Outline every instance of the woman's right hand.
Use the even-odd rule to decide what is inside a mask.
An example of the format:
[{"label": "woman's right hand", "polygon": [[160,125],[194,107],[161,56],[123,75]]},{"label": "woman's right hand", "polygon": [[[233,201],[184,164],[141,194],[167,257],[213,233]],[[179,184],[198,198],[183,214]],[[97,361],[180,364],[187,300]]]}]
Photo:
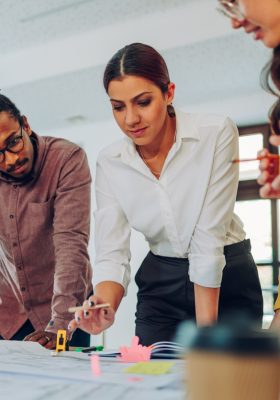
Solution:
[{"label": "woman's right hand", "polygon": [[[263,198],[280,198],[280,175],[278,174],[279,170],[279,165],[273,164],[274,160],[269,158],[269,153],[267,149],[262,149],[257,155],[264,158],[260,162],[260,169],[261,173],[258,178],[258,183],[263,186],[260,190],[260,196]],[[278,164],[280,161],[278,159]],[[276,175],[275,173],[276,170]]]},{"label": "woman's right hand", "polygon": [[98,304],[106,303],[101,298],[93,295],[94,296],[90,296],[88,300],[84,301],[83,306],[83,310],[77,311],[75,313],[75,319],[69,322],[68,330],[73,331],[78,328],[95,335],[99,334],[108,328],[113,324],[115,317],[115,313],[114,308],[110,307],[96,309],[91,310],[90,308]]}]

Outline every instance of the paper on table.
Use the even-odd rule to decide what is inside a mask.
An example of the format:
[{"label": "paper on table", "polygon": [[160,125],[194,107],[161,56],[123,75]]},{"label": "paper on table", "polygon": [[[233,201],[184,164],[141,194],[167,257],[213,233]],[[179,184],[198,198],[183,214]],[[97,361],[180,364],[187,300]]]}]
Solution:
[{"label": "paper on table", "polygon": [[97,396],[103,400],[132,400],[154,400],[159,398],[159,394],[161,400],[185,400],[185,393],[181,390],[176,390],[165,388],[164,390],[148,389],[143,388],[135,390],[135,387],[125,387],[124,385],[106,384],[94,381],[81,383],[65,381],[59,381],[54,379],[32,378],[19,375],[9,374],[2,375],[0,372],[0,399],[25,400],[75,400],[80,399],[87,400],[91,400]]},{"label": "paper on table", "polygon": [[136,374],[155,375],[161,375],[170,372],[170,371],[174,364],[173,362],[139,362],[129,367],[124,372]]},{"label": "paper on table", "polygon": [[51,351],[44,348],[37,343],[31,342],[0,341],[0,375],[10,374],[16,376],[23,376],[27,379],[41,379],[73,382],[80,383],[88,382],[92,383],[93,380],[100,383],[105,383],[137,388],[149,389],[166,388],[175,386],[180,387],[182,365],[178,364],[174,365],[174,370],[172,373],[160,376],[146,376],[140,381],[135,382],[128,379],[129,375],[124,373],[124,369],[131,364],[120,363],[115,360],[111,361],[105,360],[101,361],[101,370],[102,374],[98,377],[93,377],[91,373],[90,364],[90,358],[84,355],[83,359],[74,357],[59,355],[56,357],[51,357]]}]

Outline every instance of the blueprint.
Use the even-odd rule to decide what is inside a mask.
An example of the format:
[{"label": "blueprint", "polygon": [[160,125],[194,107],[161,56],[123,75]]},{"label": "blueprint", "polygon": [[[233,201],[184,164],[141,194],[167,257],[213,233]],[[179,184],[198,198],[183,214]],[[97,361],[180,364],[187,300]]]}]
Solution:
[{"label": "blueprint", "polygon": [[185,390],[183,382],[184,368],[184,362],[180,360],[175,362],[170,373],[158,376],[127,374],[125,371],[130,364],[122,363],[115,359],[100,360],[101,376],[92,376],[90,364],[90,357],[86,354],[81,353],[69,352],[53,356],[51,351],[45,349],[37,343],[30,342],[0,341],[0,399],[18,400],[40,400],[59,399],[76,400],[80,399],[87,400],[97,396],[101,400],[132,400],[150,400],[182,400],[186,398]]}]

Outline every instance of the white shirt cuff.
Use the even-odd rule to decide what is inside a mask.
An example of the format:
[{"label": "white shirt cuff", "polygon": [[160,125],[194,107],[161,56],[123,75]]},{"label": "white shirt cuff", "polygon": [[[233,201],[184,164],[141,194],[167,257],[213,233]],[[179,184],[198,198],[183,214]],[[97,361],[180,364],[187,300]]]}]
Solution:
[{"label": "white shirt cuff", "polygon": [[222,277],[223,269],[226,263],[225,256],[216,256],[189,254],[189,274],[190,280],[194,283],[205,287],[216,288],[221,286]]},{"label": "white shirt cuff", "polygon": [[93,272],[93,288],[99,283],[106,281],[112,281],[120,284],[124,287],[125,291],[125,296],[127,293],[127,289],[130,282],[130,266],[129,264],[125,266],[123,265],[117,264],[113,262],[104,261],[95,265]]}]

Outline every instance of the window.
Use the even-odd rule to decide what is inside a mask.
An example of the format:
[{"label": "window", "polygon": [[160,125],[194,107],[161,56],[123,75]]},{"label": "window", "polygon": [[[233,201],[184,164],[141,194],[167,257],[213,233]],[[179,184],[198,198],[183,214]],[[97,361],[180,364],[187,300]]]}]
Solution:
[{"label": "window", "polygon": [[[258,161],[250,161],[248,162],[240,163],[240,179],[235,210],[237,214],[243,220],[247,237],[251,239],[252,251],[258,270],[264,297],[264,327],[266,322],[272,319],[273,311],[273,305],[276,298],[278,282],[279,268],[279,235],[280,231],[278,209],[278,204],[279,200],[261,199],[259,195],[259,186],[255,180],[259,174],[258,165]],[[269,126],[266,124],[239,128],[240,140],[240,158],[255,158],[259,149],[266,147],[270,152],[277,153],[277,149],[272,147],[268,141],[270,133]]]}]

